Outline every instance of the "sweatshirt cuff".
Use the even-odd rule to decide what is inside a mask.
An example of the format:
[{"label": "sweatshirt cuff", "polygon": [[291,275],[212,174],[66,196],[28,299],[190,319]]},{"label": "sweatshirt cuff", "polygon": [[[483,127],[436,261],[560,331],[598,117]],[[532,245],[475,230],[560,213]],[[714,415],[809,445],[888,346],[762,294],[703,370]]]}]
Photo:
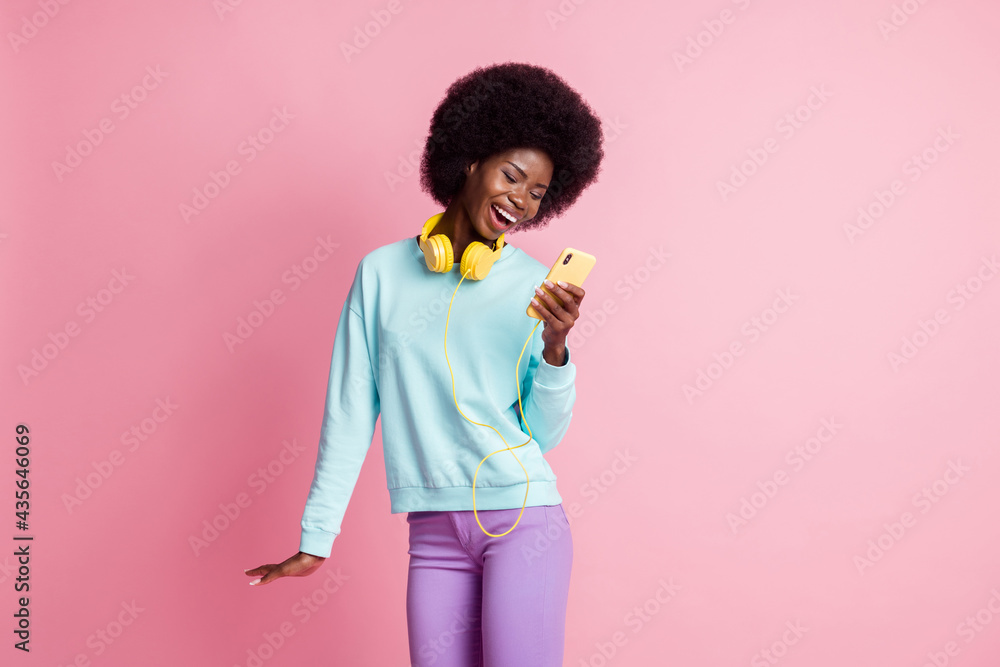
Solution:
[{"label": "sweatshirt cuff", "polygon": [[320,557],[328,558],[332,551],[332,545],[337,535],[316,529],[309,529],[303,528],[301,532],[299,551]]},{"label": "sweatshirt cuff", "polygon": [[572,361],[571,356],[570,349],[566,346],[566,361],[564,365],[560,366],[553,366],[545,361],[544,356],[540,357],[538,366],[535,371],[534,384],[545,387],[554,389],[563,388],[574,383],[576,372],[576,368]]}]

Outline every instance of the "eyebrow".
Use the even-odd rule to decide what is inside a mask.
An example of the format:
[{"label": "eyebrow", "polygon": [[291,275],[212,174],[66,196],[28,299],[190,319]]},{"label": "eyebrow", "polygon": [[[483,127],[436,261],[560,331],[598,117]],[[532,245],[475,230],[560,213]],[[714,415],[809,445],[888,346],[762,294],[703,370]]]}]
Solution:
[{"label": "eyebrow", "polygon": [[[508,160],[507,163],[512,165],[520,174],[522,177],[526,178],[525,172],[516,164]],[[548,186],[540,183],[536,183],[535,185],[542,188],[547,190]]]}]

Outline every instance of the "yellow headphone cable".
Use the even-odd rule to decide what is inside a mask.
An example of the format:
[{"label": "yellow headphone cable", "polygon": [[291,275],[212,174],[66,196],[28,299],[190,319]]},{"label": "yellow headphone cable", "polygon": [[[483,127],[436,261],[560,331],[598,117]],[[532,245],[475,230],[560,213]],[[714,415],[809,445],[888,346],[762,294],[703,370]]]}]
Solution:
[{"label": "yellow headphone cable", "polygon": [[[507,534],[513,530],[519,522],[525,508],[530,487],[530,480],[527,471],[512,450],[524,446],[531,442],[531,431],[526,420],[522,404],[518,371],[523,353],[537,328],[543,321],[539,320],[533,328],[521,351],[515,371],[515,379],[518,390],[518,404],[522,418],[529,435],[529,440],[513,448],[509,446],[491,453],[481,460],[474,476],[472,489],[473,495],[474,513],[477,523],[483,532],[492,537],[499,537]],[[479,520],[475,500],[475,484],[479,469],[486,460],[494,454],[509,450],[525,472],[527,483],[524,503],[517,520],[511,528],[500,534],[491,534],[484,528]],[[486,426],[494,430],[507,445],[506,440],[493,426],[473,421],[464,414],[458,405],[455,390],[454,374],[447,356],[447,339],[448,323],[450,319],[451,306],[457,293],[458,288],[471,271],[471,267],[460,280],[449,304],[444,340],[445,354],[452,380],[453,396],[456,407],[461,415],[469,422],[482,426]]]}]

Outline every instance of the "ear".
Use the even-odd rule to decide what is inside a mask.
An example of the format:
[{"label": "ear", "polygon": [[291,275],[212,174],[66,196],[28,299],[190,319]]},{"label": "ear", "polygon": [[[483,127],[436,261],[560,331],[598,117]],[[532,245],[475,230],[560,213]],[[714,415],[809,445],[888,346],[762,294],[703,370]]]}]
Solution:
[{"label": "ear", "polygon": [[466,176],[471,175],[479,165],[479,161],[476,160],[466,165],[465,172]]}]

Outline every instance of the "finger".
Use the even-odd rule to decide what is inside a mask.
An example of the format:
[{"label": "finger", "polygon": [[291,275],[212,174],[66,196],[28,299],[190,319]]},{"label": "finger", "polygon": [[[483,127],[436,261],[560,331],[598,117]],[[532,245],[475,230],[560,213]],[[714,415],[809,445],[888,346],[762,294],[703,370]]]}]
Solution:
[{"label": "finger", "polygon": [[585,295],[585,290],[581,287],[571,284],[567,284],[564,289],[573,294],[574,298],[572,304],[577,310],[572,311],[575,317],[578,317],[578,307],[582,302],[583,298]]},{"label": "finger", "polygon": [[577,306],[575,302],[575,297],[576,296],[557,286],[551,289],[552,291],[566,305],[562,307],[553,295],[543,294],[545,302],[555,317],[565,324],[571,325],[577,316],[576,311]]},{"label": "finger", "polygon": [[250,582],[250,585],[258,586],[265,585],[278,578],[283,577],[282,568],[275,566],[258,579]]},{"label": "finger", "polygon": [[576,305],[578,306],[581,304],[586,292],[583,288],[575,285],[570,284],[565,288],[572,292],[575,296]]},{"label": "finger", "polygon": [[269,578],[267,577],[277,569],[277,565],[273,564],[266,564],[255,568],[244,571],[248,576],[255,577],[252,581],[249,582],[250,585],[260,585],[265,579],[268,581],[274,577]]},{"label": "finger", "polygon": [[571,293],[575,296],[578,302],[582,299],[585,294],[585,290],[581,287],[570,283],[565,283],[565,281],[559,281],[556,283],[559,288]]},{"label": "finger", "polygon": [[539,315],[543,322],[549,323],[553,316],[548,309],[545,303],[542,301],[540,296],[536,294],[531,303],[535,310]]},{"label": "finger", "polygon": [[564,281],[557,281],[556,285],[560,288],[570,292],[579,297],[584,294],[583,288],[571,283],[567,283]]},{"label": "finger", "polygon": [[578,304],[584,293],[580,287],[567,283],[564,287],[557,284],[549,290],[563,301],[567,309],[574,305]]},{"label": "finger", "polygon": [[566,288],[555,283],[549,284],[549,281],[545,281],[544,287],[565,302],[568,298],[572,298],[573,292],[570,288],[573,286],[567,285]]},{"label": "finger", "polygon": [[[547,335],[555,334],[562,336],[567,329],[572,326],[573,320],[571,316],[567,314],[565,310],[561,308],[556,304],[547,302],[547,309],[548,317],[546,320],[546,328],[543,334],[543,340],[545,340]],[[553,297],[548,297],[549,301]]]}]

